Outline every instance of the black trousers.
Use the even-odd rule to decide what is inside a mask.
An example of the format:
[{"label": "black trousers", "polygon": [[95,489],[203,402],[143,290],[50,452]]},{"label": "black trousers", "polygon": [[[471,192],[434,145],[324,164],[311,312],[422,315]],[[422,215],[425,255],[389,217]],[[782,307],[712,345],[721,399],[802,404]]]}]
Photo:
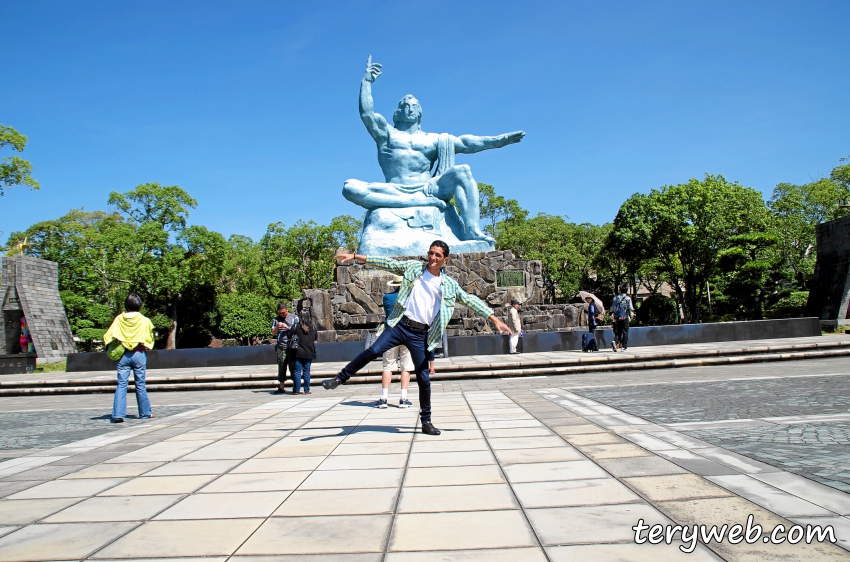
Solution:
[{"label": "black trousers", "polygon": [[294,366],[296,350],[292,350],[276,348],[278,367],[278,372],[277,377],[281,386],[286,382],[286,372],[288,368],[291,377],[294,381]]},{"label": "black trousers", "polygon": [[624,319],[615,321],[613,326],[615,338],[615,342],[621,344],[623,348],[629,347],[628,346],[629,318]]},{"label": "black trousers", "polygon": [[417,384],[419,389],[420,415],[422,422],[431,421],[431,389],[428,362],[434,358],[433,351],[427,351],[427,331],[410,327],[400,321],[396,326],[386,329],[372,346],[362,352],[341,370],[338,376],[344,382],[372,361],[380,357],[387,351],[399,345],[405,345],[409,350],[414,366]]}]

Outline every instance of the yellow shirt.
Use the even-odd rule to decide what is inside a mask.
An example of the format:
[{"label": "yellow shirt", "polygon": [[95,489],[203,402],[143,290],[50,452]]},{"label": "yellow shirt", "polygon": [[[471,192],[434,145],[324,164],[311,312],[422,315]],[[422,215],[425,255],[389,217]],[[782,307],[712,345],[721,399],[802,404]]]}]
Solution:
[{"label": "yellow shirt", "polygon": [[130,350],[134,349],[140,344],[144,345],[147,349],[153,349],[154,345],[154,327],[151,321],[143,315],[137,312],[125,312],[115,318],[112,324],[103,336],[104,342],[107,346],[113,339],[120,341],[124,347]]}]

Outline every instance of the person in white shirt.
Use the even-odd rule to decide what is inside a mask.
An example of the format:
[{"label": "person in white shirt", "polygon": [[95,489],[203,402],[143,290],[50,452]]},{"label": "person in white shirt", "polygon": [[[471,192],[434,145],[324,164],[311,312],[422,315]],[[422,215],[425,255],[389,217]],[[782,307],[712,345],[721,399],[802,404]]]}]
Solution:
[{"label": "person in white shirt", "polygon": [[517,348],[519,340],[522,335],[522,320],[519,312],[520,302],[516,299],[512,299],[510,307],[508,311],[508,319],[507,326],[511,329],[512,333],[509,338],[510,352],[512,354],[518,353]]}]

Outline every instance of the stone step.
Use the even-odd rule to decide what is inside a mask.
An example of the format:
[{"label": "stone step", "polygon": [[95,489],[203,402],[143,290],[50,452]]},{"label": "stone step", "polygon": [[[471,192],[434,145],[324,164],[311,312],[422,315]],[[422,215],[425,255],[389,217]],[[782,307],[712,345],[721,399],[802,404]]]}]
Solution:
[{"label": "stone step", "polygon": [[[618,353],[604,352],[589,354],[569,352],[558,358],[522,361],[507,355],[503,360],[490,363],[456,364],[441,365],[431,380],[453,380],[577,374],[595,372],[673,368],[836,357],[850,356],[850,340],[812,342],[814,343],[777,344],[733,349],[699,349],[635,353]],[[149,391],[186,391],[273,388],[277,383],[275,374],[223,374],[175,376],[148,376],[147,387]],[[113,375],[88,378],[17,381],[0,382],[0,396],[20,396],[24,395],[114,393],[116,383]],[[381,367],[369,367],[350,380],[348,384],[380,383]],[[311,373],[317,387],[320,380],[335,375],[336,370],[322,369],[318,363]]]}]

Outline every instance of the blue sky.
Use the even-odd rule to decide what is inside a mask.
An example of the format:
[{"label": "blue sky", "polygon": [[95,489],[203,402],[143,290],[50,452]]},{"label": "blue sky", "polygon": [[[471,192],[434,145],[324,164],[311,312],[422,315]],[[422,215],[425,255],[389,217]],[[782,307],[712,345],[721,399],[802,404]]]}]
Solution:
[{"label": "blue sky", "polygon": [[339,214],[361,215],[362,210],[341,197],[345,179],[381,180],[374,145],[357,116],[357,94],[368,54],[385,67],[374,87],[376,109],[388,117],[403,94],[416,94],[423,106],[425,131],[489,135],[521,129],[528,134],[521,144],[457,159],[470,165],[477,181],[489,183],[533,212],[567,215],[574,221],[601,223],[612,220],[621,202],[633,193],[717,172],[768,194],[778,182],[804,183],[825,174],[850,152],[850,34],[850,2],[651,2],[298,2],[51,2],[11,0],[0,3],[4,83],[0,97],[0,123],[16,128],[30,139],[23,156],[32,162],[41,191],[13,188],[0,201],[2,238],[35,222],[59,217],[71,208],[104,209],[110,190],[127,191],[143,181],[182,186],[200,202],[189,221],[227,234],[240,233],[259,239],[270,222],[309,219],[324,222]]}]

